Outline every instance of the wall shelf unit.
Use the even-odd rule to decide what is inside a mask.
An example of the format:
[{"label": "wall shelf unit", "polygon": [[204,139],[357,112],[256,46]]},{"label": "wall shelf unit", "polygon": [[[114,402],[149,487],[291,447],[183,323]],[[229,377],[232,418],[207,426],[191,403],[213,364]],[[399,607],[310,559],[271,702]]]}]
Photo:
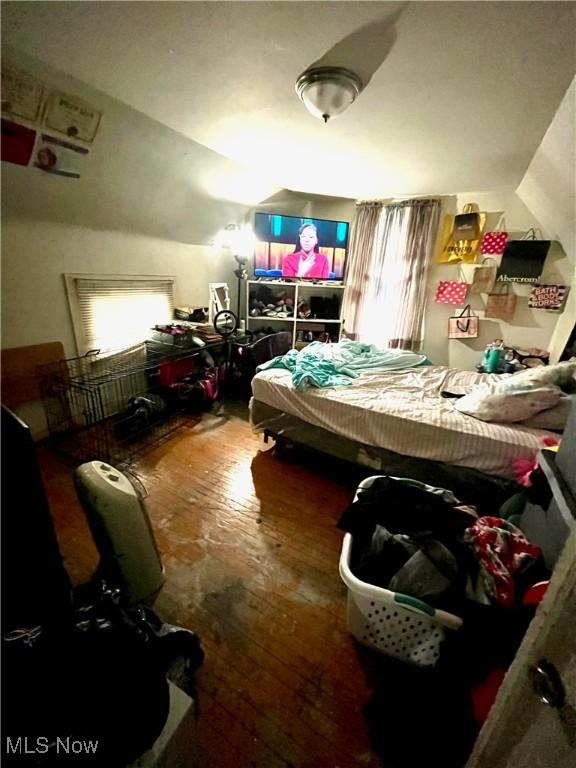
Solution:
[{"label": "wall shelf unit", "polygon": [[[345,286],[341,283],[275,280],[249,280],[247,284],[246,299],[246,326],[249,331],[256,332],[272,328],[280,330],[291,330],[293,347],[301,348],[311,341],[328,335],[331,341],[340,341],[343,323],[342,311]],[[279,317],[273,313],[279,311],[288,315]],[[310,313],[308,317],[300,316],[305,312]],[[269,310],[274,314],[266,314]]]}]

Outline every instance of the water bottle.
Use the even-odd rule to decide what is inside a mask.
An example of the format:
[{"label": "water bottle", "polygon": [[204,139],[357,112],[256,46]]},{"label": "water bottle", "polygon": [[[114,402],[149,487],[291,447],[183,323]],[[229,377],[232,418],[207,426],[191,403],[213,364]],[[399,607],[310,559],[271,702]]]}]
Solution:
[{"label": "water bottle", "polygon": [[503,352],[503,347],[497,344],[493,344],[488,352],[486,369],[488,373],[493,373],[497,371]]},{"label": "water bottle", "polygon": [[489,354],[492,348],[492,344],[490,342],[486,347],[483,353],[482,359],[477,369],[481,372],[486,372],[488,369],[488,360]]}]

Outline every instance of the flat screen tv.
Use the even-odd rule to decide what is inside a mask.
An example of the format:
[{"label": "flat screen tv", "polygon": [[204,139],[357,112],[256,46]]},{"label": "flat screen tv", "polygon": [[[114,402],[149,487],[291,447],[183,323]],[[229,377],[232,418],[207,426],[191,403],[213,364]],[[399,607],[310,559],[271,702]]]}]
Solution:
[{"label": "flat screen tv", "polygon": [[349,229],[349,222],[262,213],[256,212],[255,217],[254,230],[257,242],[254,257],[254,276],[259,278],[340,281],[344,279]]}]

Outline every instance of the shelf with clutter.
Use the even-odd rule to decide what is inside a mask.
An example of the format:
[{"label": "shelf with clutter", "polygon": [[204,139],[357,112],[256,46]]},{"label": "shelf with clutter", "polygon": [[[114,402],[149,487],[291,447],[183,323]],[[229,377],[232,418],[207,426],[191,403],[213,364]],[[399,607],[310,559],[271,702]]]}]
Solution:
[{"label": "shelf with clutter", "polygon": [[344,285],[340,284],[318,284],[310,282],[270,281],[248,280],[246,294],[246,325],[249,330],[256,333],[269,329],[281,330],[290,330],[292,334],[292,346],[301,348],[312,341],[335,342],[340,340],[343,321],[341,317]]}]

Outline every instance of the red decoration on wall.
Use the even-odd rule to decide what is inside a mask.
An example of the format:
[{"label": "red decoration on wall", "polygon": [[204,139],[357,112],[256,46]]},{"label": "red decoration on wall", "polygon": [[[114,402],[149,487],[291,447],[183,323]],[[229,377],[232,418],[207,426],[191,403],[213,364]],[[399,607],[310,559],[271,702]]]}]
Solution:
[{"label": "red decoration on wall", "polygon": [[36,134],[35,130],[2,118],[1,123],[1,143],[0,158],[2,161],[24,166],[28,165],[32,155]]}]

